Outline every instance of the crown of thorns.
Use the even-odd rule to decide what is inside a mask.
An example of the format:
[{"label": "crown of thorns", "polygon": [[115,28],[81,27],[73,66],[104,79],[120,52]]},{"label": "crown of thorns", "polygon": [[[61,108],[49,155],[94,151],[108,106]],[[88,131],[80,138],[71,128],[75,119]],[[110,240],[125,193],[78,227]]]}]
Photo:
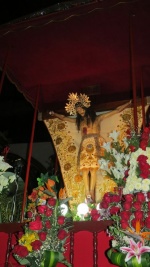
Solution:
[{"label": "crown of thorns", "polygon": [[79,106],[88,108],[88,106],[89,108],[91,104],[89,103],[92,101],[90,101],[88,96],[84,94],[79,93],[81,94],[78,95],[77,93],[73,94],[75,93],[71,93],[68,95],[68,99],[66,99],[70,102],[66,103],[66,104],[65,108],[68,114],[69,112],[71,116],[72,115],[76,115],[76,109],[77,105],[79,108]]}]

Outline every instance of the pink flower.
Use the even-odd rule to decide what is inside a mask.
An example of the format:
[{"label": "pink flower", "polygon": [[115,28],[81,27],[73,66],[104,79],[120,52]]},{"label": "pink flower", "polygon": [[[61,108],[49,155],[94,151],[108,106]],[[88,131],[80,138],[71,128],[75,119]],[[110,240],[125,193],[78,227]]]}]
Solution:
[{"label": "pink flower", "polygon": [[127,253],[125,260],[125,262],[129,261],[131,258],[135,256],[139,264],[141,263],[141,255],[146,252],[150,252],[150,247],[146,246],[143,246],[142,242],[135,243],[135,240],[134,242],[131,238],[130,241],[130,248],[128,247],[120,247],[120,250],[125,253]]}]

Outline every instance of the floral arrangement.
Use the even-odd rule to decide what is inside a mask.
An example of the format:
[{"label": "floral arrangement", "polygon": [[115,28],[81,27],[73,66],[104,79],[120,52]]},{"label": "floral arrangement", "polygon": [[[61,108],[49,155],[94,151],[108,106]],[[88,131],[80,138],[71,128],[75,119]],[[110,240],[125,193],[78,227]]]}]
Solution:
[{"label": "floral arrangement", "polygon": [[[150,128],[146,127],[141,134],[138,134],[128,131],[125,139],[123,140],[124,144],[117,146],[118,142],[117,140],[111,144],[104,144],[106,151],[106,156],[109,155],[111,162],[105,157],[100,161],[103,163],[102,167],[110,176],[113,180],[113,175],[118,174],[119,171],[118,164],[120,164],[120,176],[118,175],[116,181],[119,190],[105,194],[101,203],[100,204],[100,209],[106,209],[109,214],[109,217],[113,223],[108,229],[108,233],[111,238],[111,247],[108,251],[107,254],[112,263],[118,266],[126,267],[130,266],[131,267],[145,267],[150,266],[150,191]],[[112,137],[119,135],[118,133],[112,133]],[[123,187],[119,188],[121,184]],[[120,150],[117,150],[118,146]],[[121,161],[119,158],[120,154]]]},{"label": "floral arrangement", "polygon": [[126,136],[123,140],[119,140],[121,139],[120,134],[120,132],[114,131],[108,136],[113,140],[111,142],[103,143],[104,153],[99,160],[100,168],[102,170],[106,173],[105,174],[115,181],[116,185],[120,186],[124,186],[125,185],[127,170],[128,172],[128,164],[130,156],[131,151],[130,151]]},{"label": "floral arrangement", "polygon": [[11,173],[11,174],[6,172],[6,170],[9,170],[7,169],[12,168],[12,166],[8,164],[8,163],[4,161],[4,156],[0,156],[0,195],[5,189],[7,190],[9,186],[9,184],[13,183],[16,178],[15,174]]},{"label": "floral arrangement", "polygon": [[48,177],[48,174],[43,175],[37,179],[38,183],[38,187],[33,189],[32,193],[28,197],[28,202],[26,210],[27,218],[24,229],[23,233],[19,234],[18,238],[18,242],[13,250],[13,255],[21,265],[25,265],[35,267],[40,267],[38,266],[47,267],[54,267],[58,261],[69,267],[72,265],[65,259],[64,254],[65,251],[67,238],[69,237],[69,232],[72,228],[72,224],[69,217],[63,215],[63,208],[62,206],[63,202],[57,198],[56,185],[57,177],[55,176]]}]

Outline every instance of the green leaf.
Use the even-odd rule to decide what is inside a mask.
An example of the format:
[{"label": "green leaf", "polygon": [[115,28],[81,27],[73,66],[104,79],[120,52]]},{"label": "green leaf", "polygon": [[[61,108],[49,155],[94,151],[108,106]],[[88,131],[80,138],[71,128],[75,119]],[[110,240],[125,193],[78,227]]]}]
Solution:
[{"label": "green leaf", "polygon": [[107,251],[107,255],[108,257],[114,265],[116,265],[120,267],[127,267],[127,263],[126,265],[125,260],[126,255],[120,252],[116,251],[112,250],[114,249],[110,249]]},{"label": "green leaf", "polygon": [[30,261],[28,259],[19,257],[20,256],[13,254],[15,255],[13,255],[16,260],[22,265],[25,265],[30,266]]},{"label": "green leaf", "polygon": [[146,267],[150,266],[150,257],[149,253],[145,253],[141,255],[141,263],[138,263],[137,259],[135,258],[137,257],[133,257],[127,262],[127,266],[130,267]]}]

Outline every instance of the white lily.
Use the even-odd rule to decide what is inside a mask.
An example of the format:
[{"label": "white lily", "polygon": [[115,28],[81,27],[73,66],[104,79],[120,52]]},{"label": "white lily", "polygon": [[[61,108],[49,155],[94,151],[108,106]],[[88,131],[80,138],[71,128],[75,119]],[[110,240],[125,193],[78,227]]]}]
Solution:
[{"label": "white lily", "polygon": [[120,134],[120,132],[114,130],[114,131],[109,134],[109,137],[113,139],[115,143],[116,142],[118,141],[118,137]]},{"label": "white lily", "polygon": [[141,255],[146,252],[150,252],[150,247],[148,246],[143,246],[142,242],[139,241],[138,243],[134,243],[136,242],[132,239],[130,239],[130,247],[120,247],[120,249],[123,253],[127,253],[125,260],[125,262],[129,261],[131,258],[135,256],[139,264],[140,262],[141,264]]},{"label": "white lily", "polygon": [[111,143],[109,142],[105,143],[105,141],[102,146],[107,152],[111,152]]}]

